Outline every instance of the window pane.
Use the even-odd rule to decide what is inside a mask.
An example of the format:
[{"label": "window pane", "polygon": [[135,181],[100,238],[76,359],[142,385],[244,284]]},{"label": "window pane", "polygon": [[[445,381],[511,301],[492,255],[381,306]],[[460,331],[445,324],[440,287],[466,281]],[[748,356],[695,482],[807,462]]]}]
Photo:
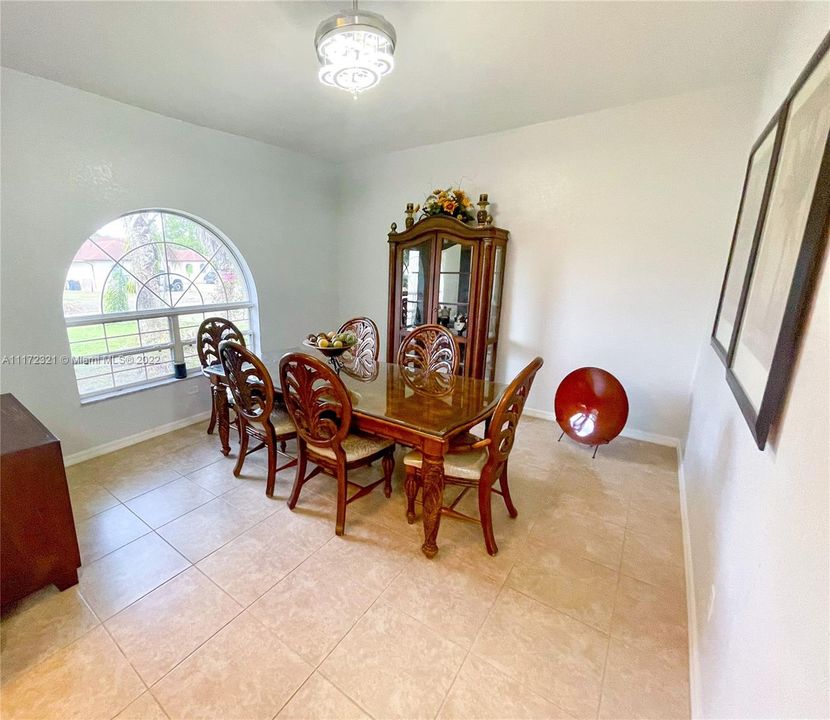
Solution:
[{"label": "window pane", "polygon": [[104,326],[100,324],[92,325],[73,327],[68,328],[67,330],[70,343],[85,340],[97,339],[104,336]]},{"label": "window pane", "polygon": [[139,329],[141,333],[153,331],[169,330],[169,321],[168,317],[161,317],[159,318],[151,318],[139,320]]},{"label": "window pane", "polygon": [[166,274],[150,280],[141,287],[135,301],[135,310],[147,310],[162,309],[171,306],[170,286],[171,282],[169,277]]},{"label": "window pane", "polygon": [[105,327],[106,331],[106,337],[111,338],[126,335],[136,334],[138,331],[138,321],[134,320],[119,322],[107,323]]},{"label": "window pane", "polygon": [[[174,291],[172,294],[175,307],[180,307],[197,306],[206,304],[201,291],[199,285],[188,281],[184,286],[184,292]],[[177,287],[174,280],[173,289]]]},{"label": "window pane", "polygon": [[101,292],[104,284],[114,264],[114,260],[89,238],[83,244],[73,260],[66,277],[63,296],[64,317],[99,314],[101,310]]},{"label": "window pane", "polygon": [[197,327],[202,323],[205,318],[205,313],[191,313],[189,314],[185,314],[179,315],[179,322],[180,328],[187,327]]},{"label": "window pane", "polygon": [[164,247],[162,243],[148,243],[140,245],[129,251],[120,259],[119,263],[137,283],[145,283],[152,278],[168,271],[164,255]]},{"label": "window pane", "polygon": [[180,336],[183,342],[195,340],[199,327],[205,318],[204,313],[195,314],[181,315],[179,318],[179,324]]},{"label": "window pane", "polygon": [[81,395],[102,391],[113,388],[113,381],[112,376],[108,374],[109,375],[88,379],[78,380],[78,388]]},{"label": "window pane", "polygon": [[111,375],[111,365],[109,359],[96,362],[84,363],[77,363],[74,365],[75,375],[77,379],[88,378],[106,375]]},{"label": "window pane", "polygon": [[79,342],[70,344],[71,353],[73,357],[79,357],[92,355],[103,354],[107,352],[107,341],[102,338],[102,339]]},{"label": "window pane", "polygon": [[241,271],[230,251],[221,246],[211,260],[212,269],[217,274],[217,282],[210,286],[212,291],[212,299],[206,301],[212,303],[235,302],[246,301],[248,297],[245,281]]},{"label": "window pane", "polygon": [[124,350],[135,349],[141,347],[140,337],[137,335],[132,335],[130,336],[126,336],[108,339],[107,343],[109,352],[116,352]]},{"label": "window pane", "polygon": [[185,365],[188,370],[199,368],[201,367],[201,364],[198,355],[190,355],[192,356],[185,355]]},{"label": "window pane", "polygon": [[145,369],[142,367],[113,372],[114,382],[116,387],[120,387],[144,381],[147,377]]},{"label": "window pane", "polygon": [[170,343],[171,339],[169,331],[160,332],[142,333],[141,336],[141,342],[142,346],[161,345]]},{"label": "window pane", "polygon": [[206,228],[190,219],[175,214],[163,213],[165,241],[170,245],[192,250],[203,258],[201,262],[206,262],[220,244],[217,237]]},{"label": "window pane", "polygon": [[146,367],[148,379],[153,380],[173,377],[174,371],[172,362],[163,362],[165,363],[149,365]]},{"label": "window pane", "polygon": [[[179,227],[173,229],[180,233],[178,237],[172,237],[168,233],[166,249],[168,269],[171,274],[171,296],[174,306],[203,305],[202,294],[199,289],[205,270],[208,266],[208,258],[202,253],[207,251],[203,246],[197,224],[183,218],[177,218],[181,223]],[[186,230],[191,230],[189,234],[185,236],[181,235]]]},{"label": "window pane", "polygon": [[148,379],[157,379],[174,376],[174,372],[172,360],[172,355],[170,350],[161,350],[145,353],[141,356],[146,368]]}]

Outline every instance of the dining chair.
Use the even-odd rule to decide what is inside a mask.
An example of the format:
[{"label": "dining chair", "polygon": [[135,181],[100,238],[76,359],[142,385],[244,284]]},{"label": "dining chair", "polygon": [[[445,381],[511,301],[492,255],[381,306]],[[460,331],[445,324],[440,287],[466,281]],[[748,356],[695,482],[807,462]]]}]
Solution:
[{"label": "dining chair", "polygon": [[[394,468],[394,442],[385,439],[351,432],[352,408],[351,396],[338,376],[328,365],[317,359],[300,353],[291,353],[284,356],[280,363],[280,383],[287,410],[296,427],[298,439],[298,462],[294,486],[288,502],[289,509],[294,509],[298,501],[303,485],[322,471],[333,476],[337,483],[336,535],[344,534],[346,506],[383,484],[386,497],[391,497],[391,481]],[[383,475],[379,480],[363,486],[348,480],[350,470],[370,464],[378,459],[382,460]],[[306,468],[309,461],[317,466],[306,476]],[[350,489],[357,489],[352,495],[348,495]]]},{"label": "dining chair", "polygon": [[[228,340],[219,344],[219,355],[224,368],[229,388],[235,402],[240,434],[239,457],[232,473],[238,477],[241,473],[247,455],[267,447],[268,461],[266,496],[273,496],[277,472],[296,465],[298,460],[289,456],[289,462],[281,467],[277,467],[277,453],[284,454],[285,441],[296,437],[297,433],[294,424],[285,409],[276,404],[275,391],[270,374],[260,359],[240,343]],[[253,438],[260,443],[256,447],[249,449],[249,438]]]},{"label": "dining chair", "polygon": [[434,324],[428,324],[417,327],[406,336],[400,345],[397,356],[397,364],[408,367],[429,372],[442,372],[452,374],[456,374],[459,364],[459,352],[457,343],[452,333],[442,325]]},{"label": "dining chair", "polygon": [[347,321],[339,328],[338,333],[351,332],[357,337],[357,344],[349,350],[353,360],[351,365],[354,369],[375,367],[379,356],[379,334],[377,326],[374,321],[367,317],[357,317]]},{"label": "dining chair", "polygon": [[[508,458],[513,445],[517,426],[534,379],[544,360],[538,356],[522,370],[505,390],[493,414],[487,429],[485,438],[479,439],[468,433],[463,444],[452,445],[444,460],[445,485],[454,485],[464,488],[450,505],[441,508],[441,513],[451,517],[481,524],[487,552],[494,556],[498,551],[493,530],[491,504],[491,494],[495,493],[502,496],[511,519],[518,514],[510,496],[508,481]],[[422,486],[421,468],[422,457],[420,452],[413,450],[404,457],[406,472],[407,519],[410,524],[415,520],[414,506],[417,493]],[[478,498],[479,518],[474,518],[457,511],[456,506],[471,488],[477,488]],[[493,487],[497,480],[499,484],[499,490]]]},{"label": "dining chair", "polygon": [[[204,320],[199,326],[196,337],[196,347],[203,374],[205,369],[213,365],[220,365],[219,344],[225,340],[231,340],[245,346],[244,337],[239,329],[229,320],[219,317],[211,317]],[[217,393],[226,392],[229,406],[233,407],[233,398],[226,385],[218,381],[215,376],[208,376],[211,381],[211,414],[207,430],[207,434],[213,434],[217,423],[219,410],[217,398]],[[237,420],[232,420],[231,425],[238,425]]]}]

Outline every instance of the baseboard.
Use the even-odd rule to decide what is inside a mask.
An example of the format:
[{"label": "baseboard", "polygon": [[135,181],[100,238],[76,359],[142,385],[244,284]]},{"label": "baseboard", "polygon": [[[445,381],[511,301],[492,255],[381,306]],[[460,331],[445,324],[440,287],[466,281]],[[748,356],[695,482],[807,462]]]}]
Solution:
[{"label": "baseboard", "polygon": [[75,453],[64,457],[64,465],[68,467],[124,448],[155,437],[186,427],[195,423],[207,420],[210,416],[210,412],[206,411],[186,418],[160,425],[138,433]]},{"label": "baseboard", "polygon": [[678,445],[678,476],[680,493],[681,515],[686,591],[688,634],[689,670],[691,718],[702,718],[702,710],[700,692],[700,679],[699,658],[697,646],[697,619],[696,604],[694,598],[694,575],[689,527],[686,487],[682,448]]},{"label": "baseboard", "polygon": [[[679,448],[680,442],[678,438],[644,431],[633,428],[626,428],[619,434],[623,437],[675,448]],[[523,413],[529,416],[550,421],[555,422],[555,413],[549,411],[541,410],[525,407]]]}]

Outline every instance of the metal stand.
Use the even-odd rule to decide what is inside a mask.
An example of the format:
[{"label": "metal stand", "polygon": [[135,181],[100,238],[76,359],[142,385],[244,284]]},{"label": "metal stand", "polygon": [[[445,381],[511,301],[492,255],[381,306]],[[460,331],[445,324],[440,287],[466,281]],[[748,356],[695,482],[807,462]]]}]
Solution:
[{"label": "metal stand", "polygon": [[331,356],[327,358],[328,362],[332,367],[339,376],[341,370],[345,365],[340,361],[339,356]]},{"label": "metal stand", "polygon": [[[592,456],[592,460],[595,459],[599,445],[598,444],[594,446],[594,448]],[[563,431],[560,435],[557,441],[557,442],[561,442],[561,441],[564,436],[565,432]]]}]

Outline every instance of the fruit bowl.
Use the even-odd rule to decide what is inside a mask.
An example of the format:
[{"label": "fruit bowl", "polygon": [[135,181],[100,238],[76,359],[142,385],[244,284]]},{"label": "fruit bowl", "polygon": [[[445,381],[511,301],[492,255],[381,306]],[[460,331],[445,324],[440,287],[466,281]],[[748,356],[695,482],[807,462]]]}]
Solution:
[{"label": "fruit bowl", "polygon": [[337,358],[357,344],[357,338],[354,333],[348,332],[339,333],[333,332],[325,333],[321,332],[316,334],[309,334],[303,342],[303,346],[314,348],[330,359]]},{"label": "fruit bowl", "polygon": [[357,343],[355,342],[347,346],[335,347],[331,345],[326,347],[321,347],[307,339],[302,342],[302,345],[315,349],[327,357],[338,357],[353,347]]}]

